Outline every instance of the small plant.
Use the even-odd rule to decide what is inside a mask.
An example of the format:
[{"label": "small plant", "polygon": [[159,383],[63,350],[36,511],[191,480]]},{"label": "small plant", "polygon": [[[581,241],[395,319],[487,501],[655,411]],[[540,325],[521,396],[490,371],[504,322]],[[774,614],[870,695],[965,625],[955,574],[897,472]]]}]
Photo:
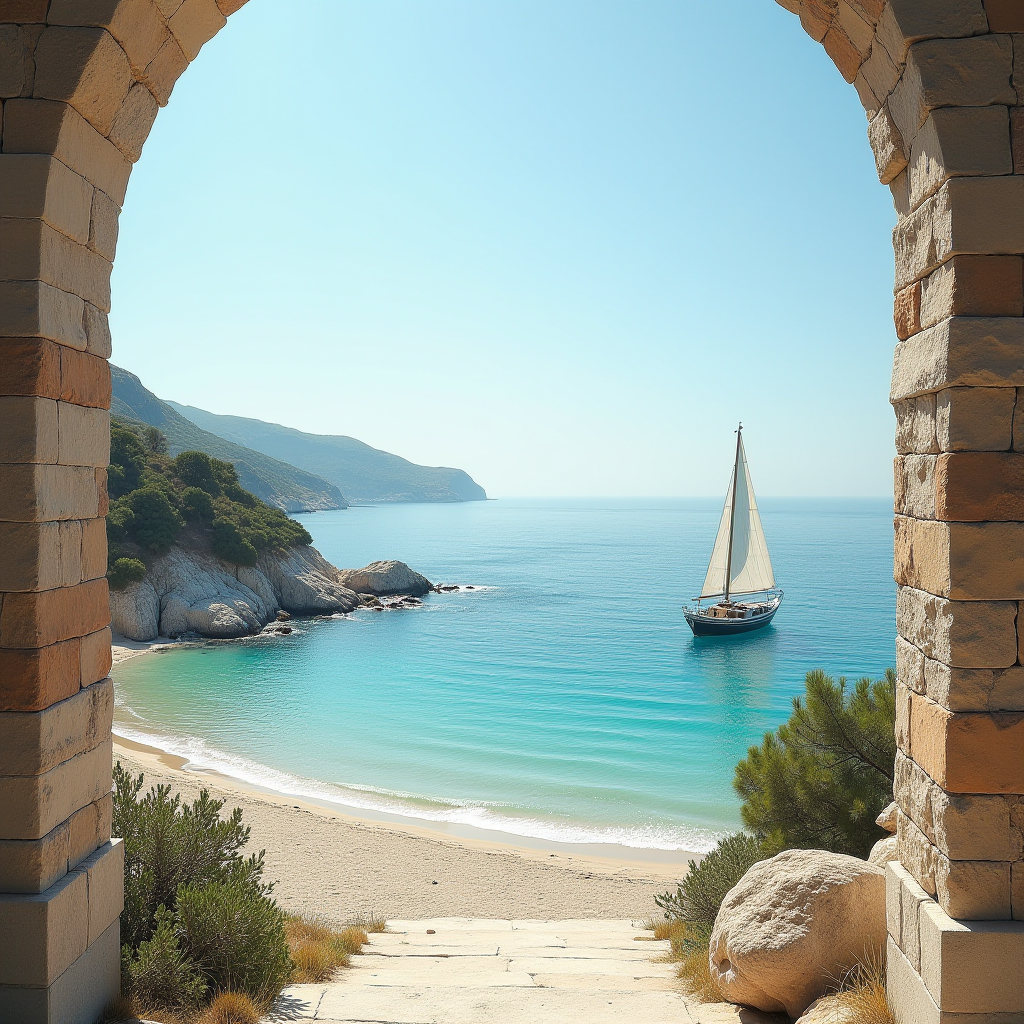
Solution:
[{"label": "small plant", "polygon": [[865,956],[863,961],[845,975],[838,985],[835,1000],[841,1010],[843,1024],[898,1024],[888,1004],[886,993],[886,966],[884,954],[875,952]]},{"label": "small plant", "polygon": [[359,954],[369,939],[366,929],[359,926],[347,926],[339,930],[321,918],[311,917],[289,916],[284,923],[294,968],[291,980],[296,983],[320,983],[330,981],[341,967],[348,966],[351,956]]},{"label": "small plant", "polygon": [[748,752],[748,757],[737,765],[734,786],[744,801],[741,814],[745,825],[755,835],[782,848],[818,848],[865,858],[876,841],[884,836],[874,820],[892,799],[895,753],[895,674],[890,668],[882,680],[861,679],[851,687],[843,677],[837,681],[819,669],[806,674],[806,697],[794,699],[791,718]]},{"label": "small plant", "polygon": [[677,977],[682,981],[685,994],[702,1003],[720,1002],[724,997],[711,975],[708,938],[701,932],[692,935],[687,928],[684,932],[673,937],[672,946],[673,951],[672,958],[677,964]]},{"label": "small plant", "polygon": [[140,559],[121,557],[114,560],[107,572],[107,580],[111,589],[117,591],[123,590],[134,583],[140,582],[146,576],[146,566]]},{"label": "small plant", "polygon": [[372,913],[367,915],[358,915],[347,922],[348,926],[360,928],[367,933],[372,934],[385,933],[387,930],[387,924],[386,919],[376,914]]},{"label": "small plant", "polygon": [[197,1020],[195,1024],[258,1024],[261,1017],[260,1010],[250,997],[242,993],[230,991],[219,993]]},{"label": "small plant", "polygon": [[174,913],[162,905],[155,914],[155,927],[150,938],[142,942],[134,953],[129,945],[122,948],[123,972],[128,988],[138,1003],[144,1007],[167,1007],[173,1009],[184,1009],[198,1005],[206,994],[207,986],[194,961],[181,951]]}]

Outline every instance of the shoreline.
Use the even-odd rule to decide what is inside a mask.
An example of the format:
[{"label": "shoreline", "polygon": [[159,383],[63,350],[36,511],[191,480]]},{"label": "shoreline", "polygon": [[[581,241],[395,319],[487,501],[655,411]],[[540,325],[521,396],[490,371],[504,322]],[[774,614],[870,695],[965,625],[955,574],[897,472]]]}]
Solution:
[{"label": "shoreline", "polygon": [[[470,849],[507,852],[521,857],[545,860],[558,859],[606,873],[628,872],[675,882],[687,872],[691,860],[699,862],[704,855],[696,851],[632,847],[614,843],[570,842],[522,836],[509,832],[465,824],[432,820],[389,811],[354,807],[330,799],[299,795],[261,785],[200,764],[162,748],[157,737],[148,742],[123,736],[114,722],[115,756],[119,749],[142,762],[177,776],[187,777],[279,806],[305,810],[358,825],[380,827],[408,836],[458,843]],[[159,637],[152,641],[131,641],[114,633],[112,648],[114,666],[136,657],[174,647],[178,642],[172,639]]]}]

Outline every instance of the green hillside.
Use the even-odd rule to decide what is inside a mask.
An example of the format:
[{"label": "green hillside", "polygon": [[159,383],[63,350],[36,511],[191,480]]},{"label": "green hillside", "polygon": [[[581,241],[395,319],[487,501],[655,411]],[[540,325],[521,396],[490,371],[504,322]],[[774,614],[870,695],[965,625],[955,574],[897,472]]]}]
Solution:
[{"label": "green hillside", "polygon": [[347,507],[345,499],[337,487],[319,476],[205,430],[148,391],[134,374],[112,365],[113,389],[111,413],[122,419],[155,426],[167,437],[172,458],[183,451],[196,450],[234,466],[241,486],[269,505],[287,512],[319,511]]},{"label": "green hillside", "polygon": [[486,500],[485,490],[461,469],[420,466],[392,454],[375,449],[351,437],[338,435],[316,435],[255,419],[215,414],[169,401],[172,408],[202,428],[229,440],[320,475],[341,489],[349,501],[368,502],[454,502]]}]

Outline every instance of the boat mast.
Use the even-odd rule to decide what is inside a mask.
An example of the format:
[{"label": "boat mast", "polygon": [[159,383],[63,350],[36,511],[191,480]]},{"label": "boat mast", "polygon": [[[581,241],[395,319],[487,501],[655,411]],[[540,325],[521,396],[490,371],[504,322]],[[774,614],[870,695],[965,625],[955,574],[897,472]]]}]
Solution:
[{"label": "boat mast", "polygon": [[733,538],[737,499],[738,463],[739,465],[742,425],[740,421],[737,432],[737,441],[734,468],[733,485],[733,499],[730,514],[730,520],[728,546],[727,567],[725,582],[724,602],[728,605],[730,597],[730,588]]}]

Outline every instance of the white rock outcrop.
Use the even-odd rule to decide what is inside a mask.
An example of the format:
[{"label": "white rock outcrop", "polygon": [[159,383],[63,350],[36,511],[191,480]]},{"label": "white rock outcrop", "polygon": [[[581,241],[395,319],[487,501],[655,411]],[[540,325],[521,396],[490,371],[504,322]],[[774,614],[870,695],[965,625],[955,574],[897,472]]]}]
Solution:
[{"label": "white rock outcrop", "polygon": [[[233,638],[256,633],[281,610],[300,616],[352,611],[361,605],[360,597],[345,581],[346,577],[373,584],[412,583],[416,588],[398,588],[401,593],[424,593],[432,589],[430,583],[401,562],[376,562],[362,570],[339,571],[313,547],[300,547],[261,556],[255,567],[232,566],[208,553],[175,547],[167,554],[150,561],[144,581],[110,593],[113,630],[132,640],[145,641],[161,636],[177,637],[190,631],[211,638]],[[368,586],[364,593],[374,593]]]},{"label": "white rock outcrop", "polygon": [[725,999],[773,1013],[783,1011],[796,1019],[850,968],[867,957],[882,957],[886,940],[884,870],[857,858],[823,851],[790,850],[752,866],[724,899],[716,920],[710,943],[710,970]]},{"label": "white rock outcrop", "polygon": [[413,571],[405,563],[397,561],[376,561],[362,569],[340,571],[338,576],[343,585],[360,594],[371,594],[378,597],[383,596],[401,594],[419,597],[433,591],[433,584],[423,576]]}]

